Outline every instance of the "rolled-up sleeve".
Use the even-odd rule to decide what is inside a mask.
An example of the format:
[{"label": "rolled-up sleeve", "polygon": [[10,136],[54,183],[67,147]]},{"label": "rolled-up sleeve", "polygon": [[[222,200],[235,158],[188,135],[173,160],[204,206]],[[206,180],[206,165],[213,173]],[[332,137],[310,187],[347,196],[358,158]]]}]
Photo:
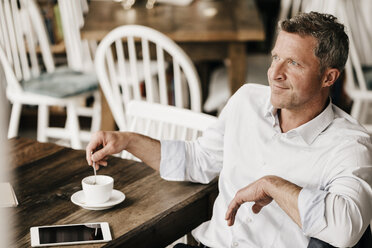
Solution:
[{"label": "rolled-up sleeve", "polygon": [[323,189],[302,189],[298,199],[298,204],[302,225],[303,232],[307,236],[317,238],[337,247],[349,247],[355,245],[361,237],[372,219],[372,179],[371,148],[369,143],[358,143],[351,142],[344,146],[336,156],[332,157],[332,168],[328,173],[328,182]]},{"label": "rolled-up sleeve", "polygon": [[186,159],[185,146],[185,142],[181,141],[173,141],[161,140],[161,154],[160,173],[161,177],[166,180],[173,181],[182,181],[186,180],[185,174],[186,170]]},{"label": "rolled-up sleeve", "polygon": [[195,141],[167,141],[165,140],[161,141],[161,153],[160,174],[163,179],[174,181],[188,181],[202,183],[208,183],[218,175],[222,168],[223,152],[223,133],[222,120],[218,120],[216,123],[205,131],[202,136]]},{"label": "rolled-up sleeve", "polygon": [[213,125],[203,132],[203,135],[194,141],[161,141],[161,152],[160,173],[161,177],[167,180],[180,181],[188,181],[202,183],[208,183],[218,176],[223,166],[223,158],[225,125],[234,103],[234,98],[231,98],[221,113],[217,121]]},{"label": "rolled-up sleeve", "polygon": [[328,192],[324,191],[325,190],[311,189],[303,188],[300,192],[298,200],[298,206],[302,224],[302,230],[306,236],[311,236],[315,235],[318,231],[323,229],[326,227],[325,212],[325,199]]}]

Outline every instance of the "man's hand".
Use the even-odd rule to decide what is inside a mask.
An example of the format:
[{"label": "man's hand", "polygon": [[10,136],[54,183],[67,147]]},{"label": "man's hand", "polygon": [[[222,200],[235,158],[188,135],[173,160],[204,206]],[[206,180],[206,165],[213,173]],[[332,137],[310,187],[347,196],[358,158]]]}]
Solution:
[{"label": "man's hand", "polygon": [[252,211],[256,214],[260,212],[262,208],[270,203],[274,199],[269,196],[265,190],[265,177],[258,180],[239,190],[229,205],[225,218],[227,220],[227,224],[231,227],[234,223],[236,214],[239,208],[243,203],[248,202],[255,202],[252,207]]},{"label": "man's hand", "polygon": [[100,131],[92,135],[91,140],[86,148],[86,159],[89,165],[92,165],[94,160],[96,163],[96,169],[98,169],[99,165],[107,166],[107,162],[106,160],[108,155],[116,154],[122,151],[122,150],[126,150],[131,153],[135,156],[154,169],[159,171],[161,156],[161,150],[160,141],[151,138],[137,133],[128,132]]},{"label": "man's hand", "polygon": [[96,163],[96,169],[99,169],[99,165],[103,166],[107,166],[107,156],[121,152],[128,145],[129,139],[125,133],[110,131],[100,131],[93,134],[89,143],[86,148],[86,159],[89,165],[92,165],[94,159]]},{"label": "man's hand", "polygon": [[238,191],[228,207],[225,217],[229,226],[234,224],[236,213],[241,205],[246,202],[253,202],[252,211],[256,214],[260,212],[263,207],[269,204],[274,199],[282,209],[301,227],[301,222],[299,212],[297,205],[298,196],[301,189],[300,187],[277,176],[265,176],[243,188]]}]

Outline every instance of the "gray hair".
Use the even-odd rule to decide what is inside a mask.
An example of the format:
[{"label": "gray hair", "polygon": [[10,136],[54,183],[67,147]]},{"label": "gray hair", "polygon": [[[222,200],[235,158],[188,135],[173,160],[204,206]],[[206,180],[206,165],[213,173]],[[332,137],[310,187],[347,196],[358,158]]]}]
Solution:
[{"label": "gray hair", "polygon": [[344,25],[338,22],[335,16],[328,14],[323,14],[315,12],[311,12],[309,13],[301,13],[290,19],[284,20],[279,22],[279,28],[285,32],[294,33],[304,36],[309,35],[313,37],[317,40],[317,46],[314,51],[316,57],[318,57],[320,62],[320,72],[322,73],[327,68],[336,68],[341,72],[344,68],[348,57],[349,45],[349,39],[344,29]]}]

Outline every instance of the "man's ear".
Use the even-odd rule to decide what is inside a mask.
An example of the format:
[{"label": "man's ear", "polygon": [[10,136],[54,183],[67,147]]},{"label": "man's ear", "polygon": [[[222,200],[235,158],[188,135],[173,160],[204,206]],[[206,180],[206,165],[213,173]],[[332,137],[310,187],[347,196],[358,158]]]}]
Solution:
[{"label": "man's ear", "polygon": [[338,78],[340,74],[340,71],[338,69],[334,68],[330,68],[326,69],[323,75],[322,83],[322,87],[329,87],[333,85]]}]

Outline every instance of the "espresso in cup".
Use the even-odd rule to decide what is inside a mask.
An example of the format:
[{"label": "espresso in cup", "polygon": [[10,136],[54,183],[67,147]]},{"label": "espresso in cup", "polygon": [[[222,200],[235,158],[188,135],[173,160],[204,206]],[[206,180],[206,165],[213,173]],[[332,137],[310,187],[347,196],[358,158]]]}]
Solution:
[{"label": "espresso in cup", "polygon": [[82,182],[82,186],[85,198],[85,203],[88,204],[100,204],[105,202],[109,200],[111,196],[113,188],[114,180],[112,177],[104,175],[99,175],[95,176],[89,176],[83,179]]}]

